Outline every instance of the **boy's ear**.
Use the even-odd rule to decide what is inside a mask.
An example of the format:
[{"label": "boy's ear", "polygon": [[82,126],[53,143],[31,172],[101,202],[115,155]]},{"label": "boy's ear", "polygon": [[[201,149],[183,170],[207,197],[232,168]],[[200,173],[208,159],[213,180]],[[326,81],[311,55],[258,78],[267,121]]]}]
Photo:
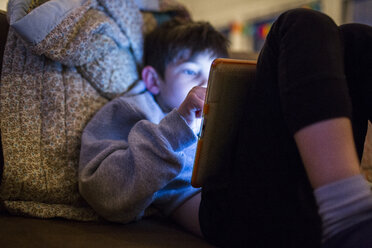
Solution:
[{"label": "boy's ear", "polygon": [[160,85],[160,78],[158,74],[155,69],[151,66],[145,66],[142,71],[142,79],[144,82],[148,91],[155,95],[159,94],[160,90],[159,83]]}]

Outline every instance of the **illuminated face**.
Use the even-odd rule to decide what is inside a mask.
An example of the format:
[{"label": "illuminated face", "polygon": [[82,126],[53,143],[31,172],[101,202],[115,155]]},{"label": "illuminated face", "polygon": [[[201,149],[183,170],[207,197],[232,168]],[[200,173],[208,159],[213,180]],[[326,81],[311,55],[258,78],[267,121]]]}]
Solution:
[{"label": "illuminated face", "polygon": [[188,60],[184,60],[173,63],[168,64],[165,70],[164,76],[164,80],[160,80],[159,85],[159,94],[155,95],[158,103],[164,111],[168,112],[175,108],[178,108],[184,100],[188,93],[193,87],[197,86],[201,86],[206,87],[208,82],[209,72],[211,64],[214,59],[208,52],[205,52],[193,57]]}]

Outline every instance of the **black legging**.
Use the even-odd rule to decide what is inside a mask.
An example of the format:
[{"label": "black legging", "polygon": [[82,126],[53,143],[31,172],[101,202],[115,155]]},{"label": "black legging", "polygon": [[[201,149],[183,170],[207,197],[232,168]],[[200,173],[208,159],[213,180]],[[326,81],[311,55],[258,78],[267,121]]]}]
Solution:
[{"label": "black legging", "polygon": [[247,93],[245,115],[237,143],[235,160],[228,164],[228,173],[209,180],[203,189],[199,215],[202,231],[207,239],[218,246],[231,247],[319,247],[321,240],[321,222],[311,187],[293,137],[294,133],[304,127],[322,120],[339,117],[348,117],[352,120],[358,155],[362,155],[365,136],[367,128],[367,119],[372,117],[372,28],[366,25],[352,24],[339,27],[327,16],[319,12],[303,9],[296,9],[283,13],[273,25],[258,59],[257,72],[257,80],[253,88]]}]

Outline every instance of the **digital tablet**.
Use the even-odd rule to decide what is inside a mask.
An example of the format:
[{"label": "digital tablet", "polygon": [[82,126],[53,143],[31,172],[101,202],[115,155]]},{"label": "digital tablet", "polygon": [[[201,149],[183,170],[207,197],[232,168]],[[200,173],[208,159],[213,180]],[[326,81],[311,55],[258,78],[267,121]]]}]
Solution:
[{"label": "digital tablet", "polygon": [[255,79],[256,73],[256,61],[247,60],[225,59],[218,58],[213,61],[210,71],[206,97],[203,112],[203,118],[199,135],[191,181],[192,187],[202,187],[206,179],[213,176],[218,172],[221,174],[221,168],[228,166],[234,154],[236,139],[238,134],[239,124],[243,114],[244,100],[250,87]]}]

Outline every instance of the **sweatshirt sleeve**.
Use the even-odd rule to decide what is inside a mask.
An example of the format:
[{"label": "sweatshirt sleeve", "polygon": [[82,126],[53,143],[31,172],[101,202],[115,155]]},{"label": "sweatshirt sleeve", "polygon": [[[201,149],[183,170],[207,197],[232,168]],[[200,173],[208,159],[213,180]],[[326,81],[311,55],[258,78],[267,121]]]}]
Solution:
[{"label": "sweatshirt sleeve", "polygon": [[155,193],[164,187],[179,174],[182,169],[186,156],[183,151],[187,147],[196,142],[196,137],[175,109],[162,119],[158,125],[145,120],[143,115],[129,104],[115,100],[102,108],[87,126],[83,133],[79,169],[79,189],[82,195],[93,208],[102,216],[108,220],[124,223],[139,219],[143,216],[145,209],[152,203]]}]

